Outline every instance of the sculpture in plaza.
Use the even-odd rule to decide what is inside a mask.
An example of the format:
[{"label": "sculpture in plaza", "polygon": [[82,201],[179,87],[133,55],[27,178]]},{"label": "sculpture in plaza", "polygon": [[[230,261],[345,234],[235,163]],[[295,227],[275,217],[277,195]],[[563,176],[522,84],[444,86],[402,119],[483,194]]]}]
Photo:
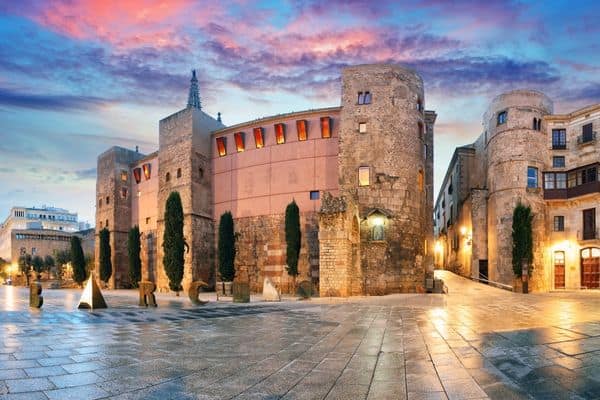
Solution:
[{"label": "sculpture in plaza", "polygon": [[156,283],[149,281],[139,281],[139,306],[146,306],[144,307],[150,306],[157,307],[156,299],[154,293],[156,289]]},{"label": "sculpture in plaza", "polygon": [[30,284],[30,307],[35,308],[41,308],[43,304],[43,296],[41,296],[42,291],[42,287],[38,277],[37,281]]},{"label": "sculpture in plaza", "polygon": [[281,301],[281,296],[279,291],[275,285],[270,278],[266,277],[265,277],[263,285],[263,301]]},{"label": "sculpture in plaza", "polygon": [[203,301],[198,298],[200,288],[204,287],[208,287],[208,284],[203,281],[194,281],[189,285],[188,295],[192,303],[196,305],[202,305],[207,303],[207,301]]},{"label": "sculpture in plaza", "polygon": [[90,309],[107,308],[107,305],[101,292],[100,289],[95,280],[92,272],[85,287],[78,306],[79,309]]}]

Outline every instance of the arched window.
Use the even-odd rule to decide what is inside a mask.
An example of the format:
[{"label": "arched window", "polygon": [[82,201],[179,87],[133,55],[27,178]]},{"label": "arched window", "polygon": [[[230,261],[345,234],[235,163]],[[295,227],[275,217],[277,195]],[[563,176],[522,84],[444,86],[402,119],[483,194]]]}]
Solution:
[{"label": "arched window", "polygon": [[166,182],[169,182],[170,180],[170,174],[168,171],[166,174],[165,180],[166,178]]}]

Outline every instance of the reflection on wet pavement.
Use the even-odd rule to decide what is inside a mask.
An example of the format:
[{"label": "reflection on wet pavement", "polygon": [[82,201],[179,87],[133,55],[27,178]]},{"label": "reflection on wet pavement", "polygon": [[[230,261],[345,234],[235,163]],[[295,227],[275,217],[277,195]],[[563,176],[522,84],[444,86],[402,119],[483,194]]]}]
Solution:
[{"label": "reflection on wet pavement", "polygon": [[[258,300],[244,306],[220,301],[195,308],[185,297],[158,295],[158,309],[137,308],[137,293],[130,291],[104,291],[110,310],[75,311],[80,290],[44,291],[44,309],[29,311],[26,288],[0,287],[0,398],[49,399],[86,399],[103,398],[126,399],[375,399],[600,399],[600,292],[574,292],[522,295],[499,290],[438,271],[450,288],[449,295],[398,295],[345,299],[314,299],[304,302],[263,303]],[[213,299],[212,294],[201,294],[206,299]]]}]

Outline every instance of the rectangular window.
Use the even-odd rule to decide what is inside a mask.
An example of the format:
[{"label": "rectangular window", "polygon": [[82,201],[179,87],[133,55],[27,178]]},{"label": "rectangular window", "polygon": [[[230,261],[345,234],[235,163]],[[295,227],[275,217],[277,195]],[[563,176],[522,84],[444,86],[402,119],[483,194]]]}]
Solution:
[{"label": "rectangular window", "polygon": [[226,137],[218,137],[217,139],[216,137],[217,150],[220,157],[224,156],[227,154],[226,147]]},{"label": "rectangular window", "polygon": [[364,92],[358,92],[358,103],[359,105],[370,104],[372,99],[371,95],[372,94],[368,91]]},{"label": "rectangular window", "polygon": [[143,164],[143,169],[144,175],[146,180],[149,180],[151,177],[151,164],[149,163],[145,163],[147,164]]},{"label": "rectangular window", "polygon": [[137,167],[138,168],[134,168],[133,171],[134,178],[136,182],[136,184],[139,184],[141,181],[141,168]]},{"label": "rectangular window", "polygon": [[255,141],[256,148],[262,148],[264,147],[264,143],[263,128],[261,127],[257,127],[253,129],[253,133]]},{"label": "rectangular window", "polygon": [[527,172],[527,187],[530,188],[537,188],[538,186],[538,169],[534,167],[528,167]]},{"label": "rectangular window", "polygon": [[589,142],[593,140],[593,127],[592,123],[591,123],[584,125],[582,128],[582,140],[581,138],[582,143],[584,143]]},{"label": "rectangular window", "polygon": [[566,189],[567,187],[567,174],[565,173],[556,173],[555,178],[556,176],[556,183],[555,185],[557,189]]},{"label": "rectangular window", "polygon": [[128,178],[128,174],[127,171],[123,170],[122,169],[120,173],[121,181],[126,182]]},{"label": "rectangular window", "polygon": [[322,138],[330,138],[331,136],[331,125],[332,125],[330,117],[322,117],[320,118],[321,130],[321,134]]},{"label": "rectangular window", "polygon": [[589,183],[591,182],[595,182],[597,179],[597,167],[587,168],[587,177],[586,181]]},{"label": "rectangular window", "polygon": [[561,232],[564,231],[564,216],[554,216],[554,223],[553,230],[557,232]]},{"label": "rectangular window", "polygon": [[128,189],[124,187],[122,187],[121,190],[121,197],[125,199],[126,197],[127,199],[127,195]]},{"label": "rectangular window", "polygon": [[565,163],[565,157],[563,156],[553,156],[553,167],[556,168],[564,168],[566,164]]},{"label": "rectangular window", "polygon": [[555,149],[566,149],[566,130],[564,129],[553,129],[552,132],[552,148]]},{"label": "rectangular window", "polygon": [[370,167],[364,166],[358,168],[359,187],[360,186],[369,186],[370,184]]},{"label": "rectangular window", "polygon": [[507,111],[503,111],[499,113],[498,112],[497,119],[497,125],[499,125],[504,124],[507,120]]},{"label": "rectangular window", "polygon": [[307,121],[305,120],[296,120],[298,140],[301,141],[306,141],[307,139]]},{"label": "rectangular window", "polygon": [[244,136],[244,132],[238,132],[234,134],[234,138],[237,152],[243,152],[245,149]]},{"label": "rectangular window", "polygon": [[151,220],[151,218],[150,217],[146,217],[145,222],[146,220],[146,224],[149,224]]},{"label": "rectangular window", "polygon": [[569,172],[568,175],[568,187],[571,188],[577,186],[577,173],[575,172]]},{"label": "rectangular window", "polygon": [[553,173],[545,173],[544,176],[544,188],[547,189],[554,189],[555,187],[555,174]]},{"label": "rectangular window", "polygon": [[596,235],[595,208],[583,210],[583,240],[595,239]]},{"label": "rectangular window", "polygon": [[313,191],[310,191],[310,200],[318,200],[320,197],[320,192],[317,190]]},{"label": "rectangular window", "polygon": [[360,123],[359,122],[358,127],[359,133],[366,133],[367,131],[367,124],[364,122]]},{"label": "rectangular window", "polygon": [[285,126],[283,123],[279,123],[274,125],[276,140],[276,144],[281,144],[285,143]]}]

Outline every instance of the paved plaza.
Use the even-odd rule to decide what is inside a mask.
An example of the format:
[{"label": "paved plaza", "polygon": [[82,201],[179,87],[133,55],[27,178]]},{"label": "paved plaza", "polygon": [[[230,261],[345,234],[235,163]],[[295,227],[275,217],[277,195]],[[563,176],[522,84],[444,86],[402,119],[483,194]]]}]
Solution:
[{"label": "paved plaza", "polygon": [[[449,286],[449,295],[400,295],[344,299],[317,299],[266,304],[255,297],[250,305],[213,301],[203,306],[192,306],[186,297],[158,295],[158,309],[138,308],[136,291],[104,291],[110,310],[75,311],[79,290],[45,290],[43,310],[29,310],[27,289],[2,286],[0,292],[0,399],[339,399],[600,399],[600,291],[524,295],[511,293],[438,271]],[[214,300],[212,293],[201,297]]]}]

